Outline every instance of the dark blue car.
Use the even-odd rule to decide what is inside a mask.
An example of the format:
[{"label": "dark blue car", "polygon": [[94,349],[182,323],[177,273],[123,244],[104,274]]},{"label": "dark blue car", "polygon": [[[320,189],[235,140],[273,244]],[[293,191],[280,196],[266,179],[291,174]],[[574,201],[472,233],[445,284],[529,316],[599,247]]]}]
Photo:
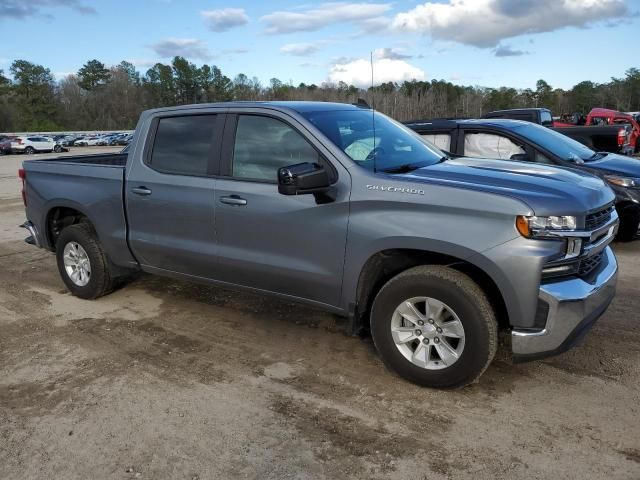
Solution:
[{"label": "dark blue car", "polygon": [[433,144],[455,156],[489,158],[549,164],[587,171],[604,179],[616,193],[616,206],[621,222],[618,239],[628,241],[637,237],[640,221],[640,159],[611,153],[594,151],[577,141],[543,126],[523,121],[499,119],[484,119],[480,120],[440,120],[411,122],[406,124]]}]

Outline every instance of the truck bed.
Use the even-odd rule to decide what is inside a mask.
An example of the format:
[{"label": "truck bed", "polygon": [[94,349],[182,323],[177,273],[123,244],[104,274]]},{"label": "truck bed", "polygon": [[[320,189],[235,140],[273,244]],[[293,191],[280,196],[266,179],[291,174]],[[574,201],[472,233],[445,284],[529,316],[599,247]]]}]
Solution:
[{"label": "truck bed", "polygon": [[597,126],[550,127],[551,129],[563,134],[597,151],[604,151],[614,153],[619,153],[621,148],[618,144],[618,134],[621,128],[625,128],[621,125],[609,125]]},{"label": "truck bed", "polygon": [[[121,265],[133,261],[129,251],[126,239],[127,232],[124,205],[124,179],[127,154],[114,153],[93,155],[63,156],[55,158],[24,160],[23,165],[26,178],[27,216],[36,226],[39,232],[49,232],[48,220],[51,214],[51,205],[77,211],[88,218],[95,227],[99,237],[109,257]],[[46,248],[54,248],[54,242],[43,234]]]}]

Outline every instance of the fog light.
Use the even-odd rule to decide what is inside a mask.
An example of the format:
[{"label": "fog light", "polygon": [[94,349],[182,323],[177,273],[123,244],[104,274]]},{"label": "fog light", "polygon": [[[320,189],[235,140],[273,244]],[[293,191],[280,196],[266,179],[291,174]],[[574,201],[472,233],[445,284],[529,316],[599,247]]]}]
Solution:
[{"label": "fog light", "polygon": [[582,239],[578,238],[569,238],[567,241],[566,258],[574,258],[580,255],[582,248]]}]

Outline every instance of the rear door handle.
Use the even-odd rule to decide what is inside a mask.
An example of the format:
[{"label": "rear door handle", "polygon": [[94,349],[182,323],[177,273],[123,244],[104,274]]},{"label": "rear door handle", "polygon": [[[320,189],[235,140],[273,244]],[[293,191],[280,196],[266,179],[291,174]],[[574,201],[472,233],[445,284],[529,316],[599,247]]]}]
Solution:
[{"label": "rear door handle", "polygon": [[152,191],[150,189],[140,186],[142,187],[136,187],[131,190],[134,193],[138,195],[146,196],[151,195]]},{"label": "rear door handle", "polygon": [[232,195],[230,196],[225,196],[220,198],[220,202],[226,204],[237,206],[242,206],[247,205],[247,200],[244,199],[236,195]]}]

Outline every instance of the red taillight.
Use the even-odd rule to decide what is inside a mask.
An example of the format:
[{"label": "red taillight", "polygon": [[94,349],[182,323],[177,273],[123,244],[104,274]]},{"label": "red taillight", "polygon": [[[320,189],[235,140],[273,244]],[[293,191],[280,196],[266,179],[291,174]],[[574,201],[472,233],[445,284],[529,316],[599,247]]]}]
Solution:
[{"label": "red taillight", "polygon": [[27,205],[26,192],[26,174],[25,170],[21,168],[18,172],[18,175],[22,182],[22,196],[23,202],[25,206]]},{"label": "red taillight", "polygon": [[618,132],[617,143],[618,141],[618,146],[620,147],[624,146],[627,142],[627,133],[625,128],[620,128]]},{"label": "red taillight", "polygon": [[17,138],[16,141],[16,143],[21,145],[22,143],[23,145],[23,140],[19,138]]}]

